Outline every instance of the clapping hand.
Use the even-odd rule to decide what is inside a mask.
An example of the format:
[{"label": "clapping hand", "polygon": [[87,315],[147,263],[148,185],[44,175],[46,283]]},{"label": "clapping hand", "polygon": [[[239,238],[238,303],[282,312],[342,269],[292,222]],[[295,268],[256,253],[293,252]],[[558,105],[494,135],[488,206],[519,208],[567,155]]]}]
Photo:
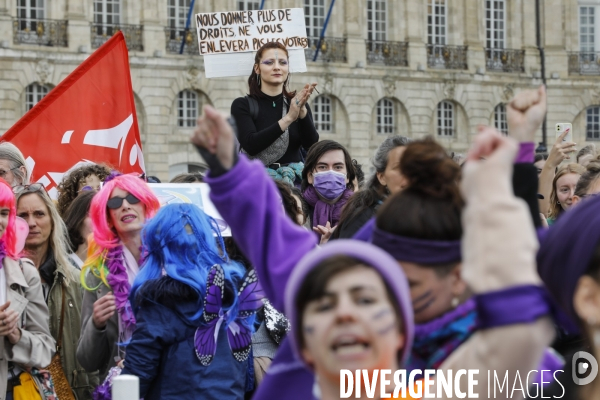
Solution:
[{"label": "clapping hand", "polygon": [[305,85],[303,89],[298,92],[295,97],[291,99],[288,115],[291,121],[292,122],[299,118],[303,119],[307,113],[306,104],[311,95],[315,89],[318,83],[311,83]]}]

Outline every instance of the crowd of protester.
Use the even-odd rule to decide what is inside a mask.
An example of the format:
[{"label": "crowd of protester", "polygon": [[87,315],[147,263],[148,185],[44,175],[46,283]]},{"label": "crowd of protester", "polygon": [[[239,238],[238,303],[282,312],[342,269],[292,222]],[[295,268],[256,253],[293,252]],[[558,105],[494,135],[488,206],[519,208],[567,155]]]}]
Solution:
[{"label": "crowd of protester", "polygon": [[[73,168],[58,187],[58,200],[52,200],[41,183],[32,183],[22,152],[11,143],[0,143],[0,336],[4,336],[0,372],[0,399],[56,399],[110,399],[113,379],[120,374],[137,375],[143,399],[340,399],[340,370],[352,370],[482,370],[474,393],[486,399],[493,374],[529,377],[522,397],[532,397],[531,386],[564,399],[600,399],[600,380],[581,387],[571,381],[571,357],[581,350],[600,357],[600,212],[600,156],[592,144],[579,149],[559,136],[548,154],[534,154],[534,140],[546,113],[546,88],[521,91],[507,104],[508,136],[482,125],[467,155],[449,152],[432,138],[411,139],[398,135],[385,138],[373,154],[371,167],[361,166],[340,142],[319,139],[308,102],[317,85],[313,82],[294,92],[289,87],[288,51],[279,43],[269,43],[259,50],[248,82],[250,95],[234,100],[229,118],[206,105],[191,139],[210,169],[206,173],[180,174],[171,183],[208,183],[211,201],[232,230],[224,239],[216,221],[195,205],[181,203],[161,206],[146,177],[119,173],[107,165],[83,164]],[[455,383],[466,393],[468,384],[466,376]]]}]

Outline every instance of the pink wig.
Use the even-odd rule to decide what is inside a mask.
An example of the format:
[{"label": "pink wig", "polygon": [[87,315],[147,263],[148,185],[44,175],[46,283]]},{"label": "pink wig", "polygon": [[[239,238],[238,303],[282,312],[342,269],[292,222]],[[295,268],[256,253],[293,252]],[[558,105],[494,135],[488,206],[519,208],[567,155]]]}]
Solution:
[{"label": "pink wig", "polygon": [[16,248],[17,242],[16,228],[15,224],[16,212],[15,197],[11,187],[4,179],[0,178],[0,207],[5,207],[9,209],[9,214],[8,223],[4,233],[0,239],[0,243],[3,243],[5,247],[6,253],[10,258],[17,259],[19,256]]},{"label": "pink wig", "polygon": [[[153,217],[160,207],[159,201],[150,188],[144,181],[134,174],[119,175],[103,185],[102,189],[95,195],[92,201],[89,214],[92,220],[93,226],[93,237],[100,251],[116,247],[119,243],[119,238],[114,230],[110,228],[108,221],[110,217],[107,206],[107,204],[112,192],[115,188],[119,188],[137,197],[145,207],[145,218],[149,219]],[[99,257],[99,254],[94,255]]]}]

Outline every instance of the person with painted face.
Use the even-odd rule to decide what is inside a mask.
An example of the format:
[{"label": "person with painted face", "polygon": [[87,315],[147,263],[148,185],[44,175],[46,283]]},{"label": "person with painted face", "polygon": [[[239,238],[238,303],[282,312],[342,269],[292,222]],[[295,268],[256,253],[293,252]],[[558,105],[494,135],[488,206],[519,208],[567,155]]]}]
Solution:
[{"label": "person with painted face", "polygon": [[262,46],[256,53],[252,71],[248,79],[249,95],[235,99],[231,106],[231,114],[235,120],[238,128],[238,138],[241,150],[251,158],[260,160],[268,170],[271,176],[277,179],[290,179],[299,182],[303,166],[301,148],[307,150],[319,140],[308,101],[317,83],[306,84],[299,92],[291,91],[289,84],[291,80],[289,55],[287,49],[281,43],[269,42]]},{"label": "person with painted face", "polygon": [[[476,302],[462,275],[462,250],[463,225],[461,221],[464,203],[458,184],[462,168],[453,161],[442,146],[429,138],[408,143],[399,166],[408,184],[404,190],[393,196],[380,208],[371,240],[373,244],[385,250],[396,258],[408,278],[415,321],[415,340],[409,361],[405,367],[409,370],[438,369],[448,357],[462,346],[481,326]],[[560,358],[549,350],[543,357],[539,370],[558,370],[564,365]],[[542,376],[538,374],[536,382],[542,382]],[[551,375],[544,378],[545,383],[552,379]]]},{"label": "person with painted face", "polygon": [[345,205],[353,193],[353,182],[355,178],[355,173],[350,155],[343,145],[331,140],[323,140],[312,146],[307,155],[304,169],[302,173],[302,182],[301,187],[304,198],[312,209],[310,214],[313,230],[325,241],[327,240],[338,223]]},{"label": "person with painted face", "polygon": [[[403,356],[411,341],[411,321],[408,300],[399,300],[395,290],[386,291],[384,285],[407,285],[404,275],[394,260],[387,256],[387,269],[391,275],[382,272],[380,263],[368,258],[380,250],[363,243],[338,241],[327,245],[315,252],[316,239],[286,217],[275,188],[260,165],[235,154],[233,130],[216,110],[205,106],[205,116],[200,118],[192,140],[210,166],[207,182],[211,187],[211,199],[221,214],[229,223],[240,247],[255,267],[265,293],[277,309],[283,309],[293,317],[293,339],[284,341],[255,399],[270,399],[276,396],[292,399],[311,399],[315,374],[322,399],[339,398],[339,363],[335,364],[339,347],[318,333],[329,331],[313,324],[326,323],[326,315],[341,316],[329,320],[339,322],[331,327],[342,331],[356,320],[356,313],[349,304],[356,282],[376,288],[377,305],[389,305],[400,312],[385,313],[391,325],[385,326],[386,342],[391,343],[390,351],[375,351],[378,346],[367,346],[351,368],[401,368]],[[479,304],[488,311],[491,298],[483,296],[489,292],[501,293],[515,284],[535,288],[540,284],[534,266],[535,238],[533,227],[528,221],[529,212],[523,203],[513,197],[510,181],[511,164],[517,152],[517,147],[510,139],[488,133],[477,138],[465,170],[464,189],[469,204],[474,205],[465,212],[464,278],[474,293],[482,296]],[[538,312],[514,318],[504,325],[492,321],[469,339],[468,345],[442,365],[443,369],[477,369],[524,375],[536,366],[553,334],[546,307]],[[352,273],[308,282],[305,287],[316,290],[304,303],[300,302],[297,289],[312,270],[320,271],[321,262],[335,255],[351,256],[351,261],[345,263]],[[483,373],[478,390],[487,391],[487,374]],[[323,288],[328,295],[323,297],[318,288]],[[344,346],[344,352],[358,349]],[[365,308],[372,303],[360,301]],[[350,243],[349,249],[337,249]],[[318,335],[310,339],[311,332]],[[498,242],[497,237],[507,238]],[[403,288],[404,297],[409,293]]]}]

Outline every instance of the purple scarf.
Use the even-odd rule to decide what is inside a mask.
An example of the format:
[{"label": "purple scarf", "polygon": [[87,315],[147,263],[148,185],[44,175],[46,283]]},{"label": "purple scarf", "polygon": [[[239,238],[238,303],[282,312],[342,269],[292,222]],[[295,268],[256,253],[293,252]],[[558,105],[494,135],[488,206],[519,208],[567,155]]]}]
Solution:
[{"label": "purple scarf", "polygon": [[6,251],[5,242],[3,241],[1,242],[0,243],[0,269],[3,268],[3,261],[6,256]]},{"label": "purple scarf", "polygon": [[304,198],[310,206],[314,207],[314,210],[312,224],[314,228],[318,225],[325,226],[327,222],[330,222],[331,227],[335,227],[339,222],[342,210],[349,198],[353,195],[353,191],[349,189],[345,190],[337,202],[333,204],[328,204],[320,199],[315,189],[312,185],[309,185],[303,193]]},{"label": "purple scarf", "polygon": [[106,278],[115,297],[115,304],[122,321],[124,329],[127,330],[134,327],[136,322],[128,297],[130,292],[130,286],[126,269],[124,262],[123,245],[119,245],[109,250],[105,261],[109,272]]},{"label": "purple scarf", "polygon": [[407,370],[420,369],[438,369],[448,356],[470,337],[477,330],[477,314],[475,301],[470,299],[438,318],[426,323],[415,326],[415,336],[411,353],[407,366]]},{"label": "purple scarf", "polygon": [[[478,330],[484,330],[479,319],[478,306],[475,299],[472,298],[438,318],[424,324],[415,325],[415,336],[410,356],[406,368],[410,371],[417,369],[423,370],[428,369],[438,369],[447,358],[461,345],[465,342]],[[564,366],[563,360],[551,349],[546,349],[543,358],[539,364],[538,371],[534,382],[540,384],[552,382],[552,374]]]}]

